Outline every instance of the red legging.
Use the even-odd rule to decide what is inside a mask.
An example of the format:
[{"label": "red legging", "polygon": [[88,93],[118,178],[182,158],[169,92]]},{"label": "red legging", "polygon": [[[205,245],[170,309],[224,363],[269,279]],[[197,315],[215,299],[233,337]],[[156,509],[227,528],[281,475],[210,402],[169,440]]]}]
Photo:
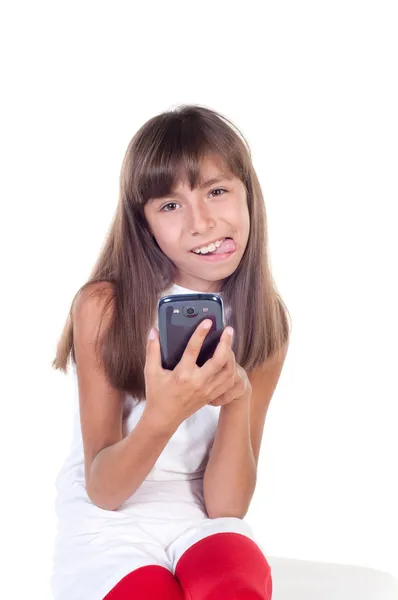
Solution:
[{"label": "red legging", "polygon": [[272,580],[270,567],[259,547],[249,538],[240,534],[230,532],[213,534],[199,541],[186,550],[177,563],[175,576],[167,568],[157,565],[149,565],[138,568],[126,576],[105,596],[104,600],[272,600]]}]

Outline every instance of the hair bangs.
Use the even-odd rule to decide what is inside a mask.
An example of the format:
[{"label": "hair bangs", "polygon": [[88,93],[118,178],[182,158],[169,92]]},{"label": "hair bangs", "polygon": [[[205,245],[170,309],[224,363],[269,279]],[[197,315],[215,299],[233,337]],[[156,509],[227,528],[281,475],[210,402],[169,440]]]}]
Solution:
[{"label": "hair bangs", "polygon": [[191,190],[202,184],[204,180],[204,175],[202,169],[203,159],[210,157],[215,160],[221,173],[227,177],[232,174],[244,180],[244,174],[248,172],[244,156],[234,141],[224,130],[220,132],[211,127],[205,128],[203,123],[191,118],[179,119],[175,118],[173,123],[166,124],[159,139],[159,127],[157,131],[157,144],[149,144],[145,149],[146,160],[141,162],[142,166],[141,172],[137,176],[136,185],[140,204],[144,205],[151,199],[161,198],[167,196],[174,191],[180,182],[188,182]]}]

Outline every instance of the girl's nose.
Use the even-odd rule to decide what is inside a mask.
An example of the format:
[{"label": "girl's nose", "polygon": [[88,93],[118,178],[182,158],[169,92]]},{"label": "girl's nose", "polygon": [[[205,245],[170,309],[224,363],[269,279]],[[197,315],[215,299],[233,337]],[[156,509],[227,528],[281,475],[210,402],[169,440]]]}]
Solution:
[{"label": "girl's nose", "polygon": [[190,234],[198,233],[202,234],[214,228],[215,224],[215,221],[210,209],[204,202],[200,202],[195,205],[190,207],[188,214],[188,221],[187,225]]}]

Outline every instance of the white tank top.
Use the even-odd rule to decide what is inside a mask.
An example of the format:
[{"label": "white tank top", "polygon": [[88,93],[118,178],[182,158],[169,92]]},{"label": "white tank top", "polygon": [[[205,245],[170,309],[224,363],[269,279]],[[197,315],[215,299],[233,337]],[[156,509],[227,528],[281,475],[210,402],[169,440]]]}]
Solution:
[{"label": "white tank top", "polygon": [[[163,514],[164,519],[185,516],[189,518],[203,517],[205,513],[201,483],[215,434],[220,411],[220,407],[206,405],[182,422],[170,439],[150,472],[137,490],[123,505],[118,511],[105,511],[109,519],[113,519],[121,511],[132,518]],[[79,399],[76,368],[72,361],[70,375],[73,379],[73,428],[71,445],[66,459],[59,472],[55,482],[57,491],[56,502],[59,537],[74,530],[84,530],[85,519],[89,520],[91,530],[96,516],[100,517],[98,526],[103,527],[103,510],[91,503],[85,489],[84,457],[79,408]],[[124,400],[123,421],[123,431],[126,436],[137,424],[145,407],[146,401],[138,401],[127,393]],[[194,291],[175,284],[164,294],[195,293]],[[156,486],[156,482],[168,482],[168,485]],[[151,499],[148,503],[143,502],[145,498]]]}]

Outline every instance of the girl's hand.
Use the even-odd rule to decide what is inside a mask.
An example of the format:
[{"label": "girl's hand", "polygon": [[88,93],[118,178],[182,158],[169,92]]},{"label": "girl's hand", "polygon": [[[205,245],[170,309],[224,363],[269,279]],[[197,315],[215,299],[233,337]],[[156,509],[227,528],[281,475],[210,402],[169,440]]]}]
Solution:
[{"label": "girl's hand", "polygon": [[153,329],[154,339],[148,340],[144,372],[146,388],[146,411],[160,426],[176,430],[182,422],[202,407],[218,398],[230,390],[235,384],[235,362],[231,359],[232,329],[227,326],[224,330],[213,356],[200,367],[195,364],[205,338],[212,324],[210,320],[206,318],[196,329],[190,339],[180,361],[174,370],[162,369],[159,334],[157,329]]},{"label": "girl's hand", "polygon": [[235,362],[235,356],[231,348],[226,366],[229,364],[229,368],[234,371],[234,385],[227,391],[223,393],[214,400],[208,403],[214,406],[221,406],[229,403],[234,400],[251,393],[251,384],[246,372],[240,365]]}]

